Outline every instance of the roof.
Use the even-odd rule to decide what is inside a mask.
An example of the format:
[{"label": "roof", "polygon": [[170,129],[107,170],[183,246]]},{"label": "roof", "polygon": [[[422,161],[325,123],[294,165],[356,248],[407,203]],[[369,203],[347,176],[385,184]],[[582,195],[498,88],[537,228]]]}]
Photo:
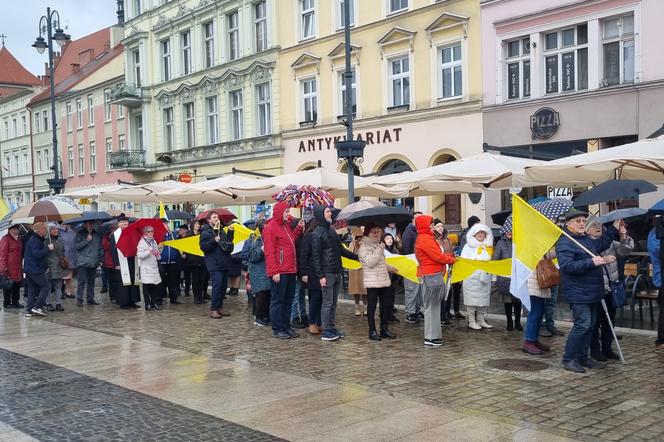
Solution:
[{"label": "roof", "polygon": [[91,49],[93,59],[109,49],[110,45],[111,32],[109,27],[107,27],[83,37],[69,42],[63,47],[60,58],[56,65],[54,79],[56,84],[64,80],[75,72],[72,64],[80,64],[81,69],[85,63],[82,63],[80,54]]},{"label": "roof", "polygon": [[19,85],[37,85],[41,84],[40,80],[26,69],[11,53],[4,45],[0,50],[0,84]]}]

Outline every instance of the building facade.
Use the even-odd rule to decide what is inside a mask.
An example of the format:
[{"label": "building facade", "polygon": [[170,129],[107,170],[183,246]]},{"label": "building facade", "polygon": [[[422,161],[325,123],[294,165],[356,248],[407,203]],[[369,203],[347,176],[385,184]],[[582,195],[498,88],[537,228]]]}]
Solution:
[{"label": "building facade", "polygon": [[[291,0],[281,2],[278,10],[282,48],[280,56],[284,158],[284,172],[291,172],[317,166],[319,161],[324,167],[345,171],[338,163],[334,142],[345,139],[344,102],[350,96],[355,116],[354,122],[355,136],[367,142],[363,162],[358,165],[360,175],[382,174],[425,168],[479,153],[482,148],[480,25],[479,3],[475,1],[387,0],[366,1],[350,0]],[[441,196],[394,202],[432,213],[448,224],[457,225],[468,215],[482,212],[483,200],[474,205],[465,195]],[[345,66],[343,26],[343,1],[351,1],[352,82],[349,94],[343,80]]]},{"label": "building facade", "polygon": [[137,1],[124,3],[125,83],[111,91],[113,102],[126,106],[129,125],[127,162],[112,167],[129,168],[134,172],[136,183],[193,176],[194,180],[216,177],[231,172],[234,168],[272,175],[281,174],[283,150],[279,134],[280,122],[277,24],[275,10],[277,1],[236,0],[232,1],[191,0],[178,2]]},{"label": "building facade", "polygon": [[[664,62],[656,45],[663,33],[660,20],[664,13],[664,3],[654,0],[594,0],[580,1],[558,0],[535,2],[524,0],[484,0],[481,4],[483,41],[484,139],[489,149],[541,159],[551,159],[614,146],[648,137],[662,127],[664,116],[660,110],[664,94]],[[490,210],[500,211],[500,199],[496,198]],[[543,195],[545,188],[537,190]]]}]

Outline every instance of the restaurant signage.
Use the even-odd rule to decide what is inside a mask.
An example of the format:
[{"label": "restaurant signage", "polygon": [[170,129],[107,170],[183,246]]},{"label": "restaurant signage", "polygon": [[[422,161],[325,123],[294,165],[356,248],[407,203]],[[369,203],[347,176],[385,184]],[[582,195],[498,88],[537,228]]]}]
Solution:
[{"label": "restaurant signage", "polygon": [[544,107],[536,111],[530,118],[530,127],[533,139],[547,139],[552,137],[558,129],[560,125],[560,120],[559,113],[553,109],[548,107]]}]

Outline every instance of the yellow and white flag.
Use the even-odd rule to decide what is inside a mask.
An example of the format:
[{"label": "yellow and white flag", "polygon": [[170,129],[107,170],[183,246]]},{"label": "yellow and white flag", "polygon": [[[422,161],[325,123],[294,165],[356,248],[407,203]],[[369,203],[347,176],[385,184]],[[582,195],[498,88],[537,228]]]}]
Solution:
[{"label": "yellow and white flag", "polygon": [[535,270],[538,263],[542,258],[555,244],[562,233],[561,229],[517,195],[512,195],[513,248],[510,290],[511,294],[520,299],[525,307],[530,310],[530,300],[527,283],[528,278]]},{"label": "yellow and white flag", "polygon": [[168,222],[168,217],[166,213],[165,206],[164,208],[163,202],[160,201],[159,206],[159,218],[162,219],[166,219]]}]

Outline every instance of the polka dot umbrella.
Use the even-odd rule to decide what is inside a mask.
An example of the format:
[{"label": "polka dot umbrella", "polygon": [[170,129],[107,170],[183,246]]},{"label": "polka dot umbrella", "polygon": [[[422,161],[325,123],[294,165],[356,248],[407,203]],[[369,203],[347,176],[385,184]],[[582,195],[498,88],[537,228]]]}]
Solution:
[{"label": "polka dot umbrella", "polygon": [[[540,201],[533,204],[531,206],[554,223],[558,222],[559,218],[571,209],[573,201],[561,198],[553,198]],[[501,235],[512,231],[512,215],[510,214],[506,219],[500,230]]]}]

